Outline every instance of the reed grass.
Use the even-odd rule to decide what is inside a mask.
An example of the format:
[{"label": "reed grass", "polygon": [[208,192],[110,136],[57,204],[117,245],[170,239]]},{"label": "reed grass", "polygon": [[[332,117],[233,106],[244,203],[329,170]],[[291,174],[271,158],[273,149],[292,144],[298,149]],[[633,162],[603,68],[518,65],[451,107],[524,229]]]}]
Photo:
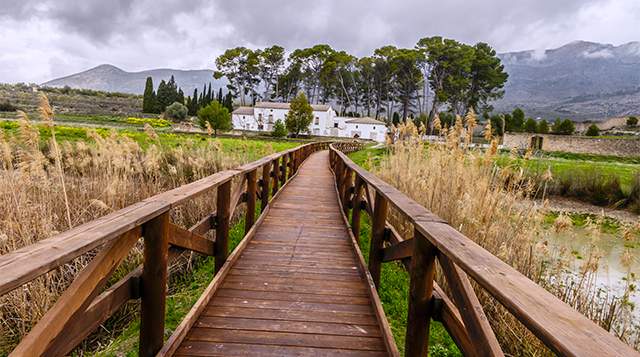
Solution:
[{"label": "reed grass", "polygon": [[[124,207],[158,193],[275,152],[270,142],[238,141],[231,146],[228,142],[201,137],[171,136],[169,145],[165,144],[151,126],[147,127],[144,147],[124,132],[84,129],[82,135],[67,141],[58,141],[55,133],[66,129],[51,125],[52,110],[44,96],[39,108],[47,127],[37,126],[22,112],[16,129],[0,131],[0,255],[26,246]],[[6,355],[53,304],[61,293],[97,252],[90,252],[18,289],[0,297],[0,355]],[[177,224],[187,227],[197,222],[206,214],[213,211],[214,198],[211,193],[190,201],[172,211],[172,220]],[[141,247],[136,247],[112,278],[113,282],[139,264],[141,259]],[[124,323],[131,317],[120,316]]]},{"label": "reed grass", "polygon": [[[488,150],[472,149],[470,137],[475,120],[457,118],[455,125],[441,130],[442,144],[426,144],[421,141],[423,131],[409,123],[395,128],[392,136],[395,140],[389,143],[389,154],[370,166],[374,173],[450,223],[455,228],[516,269],[633,347],[638,348],[638,325],[633,316],[633,307],[628,298],[635,290],[635,276],[629,271],[626,290],[618,294],[604,290],[595,283],[602,256],[595,243],[600,238],[598,222],[591,221],[584,223],[594,242],[585,258],[578,260],[567,251],[551,249],[548,235],[554,233],[544,228],[543,220],[548,209],[527,198],[544,194],[545,186],[528,179],[523,168],[512,166],[500,167],[495,164],[498,141],[487,132],[487,139],[491,144]],[[494,330],[505,352],[515,355],[546,355],[550,353],[532,334],[486,292],[475,285],[476,291]],[[392,209],[391,222],[409,238],[413,235],[403,216]],[[571,219],[562,215],[554,221],[554,230],[565,230],[571,227]],[[578,264],[577,273],[569,273],[569,264]],[[438,282],[447,288],[442,275],[438,274]],[[625,253],[629,260],[633,258],[631,247]],[[545,180],[549,181],[553,178],[547,174]]]}]

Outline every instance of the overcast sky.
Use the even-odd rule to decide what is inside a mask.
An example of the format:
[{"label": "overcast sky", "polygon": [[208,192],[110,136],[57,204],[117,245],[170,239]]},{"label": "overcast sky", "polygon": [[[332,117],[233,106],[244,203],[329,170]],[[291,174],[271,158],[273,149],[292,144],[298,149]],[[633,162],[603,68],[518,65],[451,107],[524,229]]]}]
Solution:
[{"label": "overcast sky", "polygon": [[186,69],[213,68],[213,59],[228,47],[245,46],[253,48],[277,44],[289,49],[324,43],[360,56],[370,54],[374,48],[389,44],[411,48],[420,37],[441,35],[468,43],[487,42],[500,52],[530,49],[554,48],[575,40],[583,40],[619,44],[640,40],[640,0],[346,0],[89,0],[0,0],[0,82],[41,82],[87,69],[107,62],[130,72],[160,67]]}]

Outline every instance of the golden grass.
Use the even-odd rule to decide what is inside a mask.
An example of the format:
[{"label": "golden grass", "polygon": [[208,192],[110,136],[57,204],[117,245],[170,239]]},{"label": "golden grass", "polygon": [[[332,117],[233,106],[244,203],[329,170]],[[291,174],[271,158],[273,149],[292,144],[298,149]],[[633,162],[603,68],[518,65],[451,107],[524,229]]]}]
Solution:
[{"label": "golden grass", "polygon": [[[475,114],[469,113],[463,126],[463,119],[458,117],[454,127],[441,129],[442,142],[428,145],[420,141],[423,132],[410,123],[395,128],[392,136],[395,140],[389,143],[390,153],[376,165],[372,165],[374,173],[450,223],[455,228],[516,269],[634,347],[638,348],[638,327],[631,319],[632,307],[627,300],[634,287],[634,277],[629,273],[627,291],[617,295],[601,290],[595,283],[601,256],[594,243],[585,259],[578,261],[567,251],[549,249],[548,236],[552,231],[543,228],[544,207],[540,207],[527,198],[538,194],[539,186],[528,180],[520,168],[500,168],[494,164],[498,141],[490,136],[490,125],[485,130],[485,136],[492,144],[485,150],[471,148],[470,134],[475,123]],[[549,353],[521,324],[485,292],[476,286],[478,296],[505,351],[517,355],[545,355]],[[568,217],[562,216],[555,221],[555,230],[567,230],[572,224]],[[599,225],[595,222],[587,222],[587,229],[594,240],[599,239]],[[397,212],[392,212],[394,225],[403,227],[403,217]],[[577,264],[581,266],[578,274],[567,274],[567,264]],[[403,230],[407,236],[413,234],[408,228]],[[437,280],[445,285],[440,273]],[[633,256],[628,248],[627,256]]]},{"label": "golden grass", "polygon": [[[114,131],[104,137],[88,129],[88,141],[57,143],[54,126],[49,125],[52,134],[50,142],[42,144],[38,128],[32,124],[26,114],[20,113],[18,133],[10,136],[0,130],[0,254],[5,254],[132,204],[142,199],[248,161],[255,154],[240,150],[224,151],[221,144],[215,140],[181,142],[179,147],[168,148],[161,146],[159,142],[152,143],[144,151],[135,141]],[[0,356],[8,353],[19,340],[52,305],[60,294],[96,252],[91,252],[0,298]],[[173,210],[171,220],[186,227],[198,221],[208,212],[212,212],[215,200],[211,193],[204,195]],[[136,250],[127,259],[116,273],[114,279],[122,275],[140,262],[140,251]],[[40,104],[43,119],[51,118],[52,110],[44,96]],[[150,126],[145,129],[152,141],[158,137]],[[273,147],[265,144],[262,155],[273,154]]]}]

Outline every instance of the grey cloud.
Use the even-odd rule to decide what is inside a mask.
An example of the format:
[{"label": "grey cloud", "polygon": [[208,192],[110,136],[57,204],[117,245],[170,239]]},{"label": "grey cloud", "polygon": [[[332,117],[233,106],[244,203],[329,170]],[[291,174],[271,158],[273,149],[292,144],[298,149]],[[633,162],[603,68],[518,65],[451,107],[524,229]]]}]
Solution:
[{"label": "grey cloud", "polygon": [[[439,35],[457,39],[466,43],[487,42],[500,51],[535,49],[558,46],[575,39],[620,42],[640,39],[640,32],[634,25],[640,13],[640,4],[635,0],[362,0],[120,0],[0,0],[0,36],[13,36],[3,40],[5,56],[0,55],[0,81],[16,80],[15,69],[25,66],[20,61],[27,61],[35,73],[29,77],[44,80],[53,75],[60,75],[102,63],[113,63],[132,71],[156,66],[193,67],[212,67],[214,57],[229,47],[241,46],[258,47],[280,44],[289,50],[324,43],[360,56],[369,55],[375,48],[389,44],[401,47],[412,47],[420,37]],[[614,19],[606,20],[609,13],[599,13],[604,9],[615,14]],[[614,32],[607,21],[618,21]]]}]

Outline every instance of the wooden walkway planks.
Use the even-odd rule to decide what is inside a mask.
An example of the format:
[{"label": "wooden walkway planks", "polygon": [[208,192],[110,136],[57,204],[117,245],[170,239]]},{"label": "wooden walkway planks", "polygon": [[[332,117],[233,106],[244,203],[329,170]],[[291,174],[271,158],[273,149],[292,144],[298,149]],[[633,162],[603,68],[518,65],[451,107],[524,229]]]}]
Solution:
[{"label": "wooden walkway planks", "polygon": [[342,215],[335,190],[333,176],[329,169],[328,153],[324,151],[312,155],[304,164],[295,178],[286,186],[272,205],[253,238],[247,245],[177,349],[175,355],[206,356],[239,355],[266,356],[389,356],[387,343],[391,340],[390,332],[380,322],[380,313],[376,308],[377,297],[371,288]]}]

